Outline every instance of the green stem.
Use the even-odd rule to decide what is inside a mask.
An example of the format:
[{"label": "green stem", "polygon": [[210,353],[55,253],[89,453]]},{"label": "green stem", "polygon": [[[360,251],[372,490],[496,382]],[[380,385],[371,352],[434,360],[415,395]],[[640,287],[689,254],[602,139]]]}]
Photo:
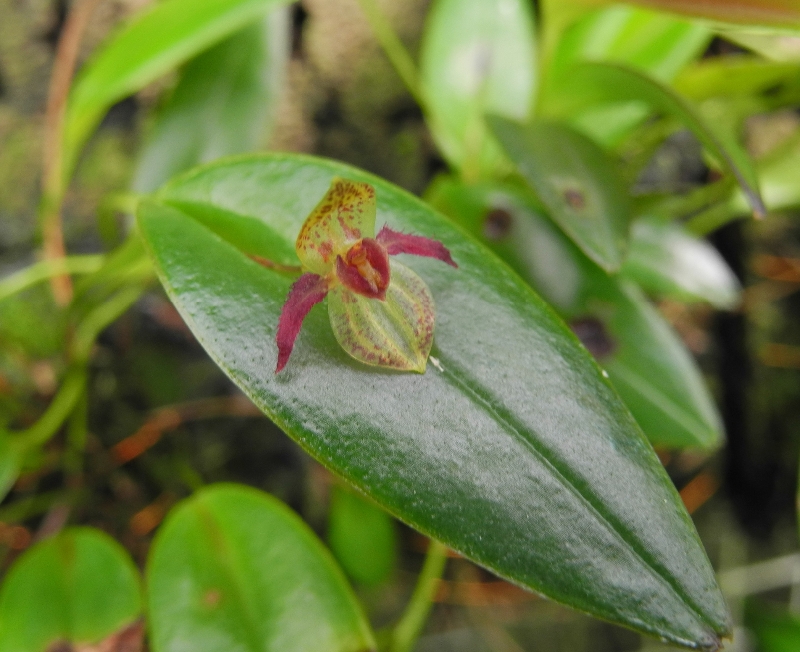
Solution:
[{"label": "green stem", "polygon": [[101,255],[79,255],[56,259],[40,261],[5,278],[0,283],[0,301],[1,301],[38,283],[53,277],[65,274],[87,274],[94,273],[102,267],[105,256]]},{"label": "green stem", "polygon": [[431,539],[423,567],[411,598],[405,611],[392,633],[390,652],[410,652],[414,645],[424,625],[431,607],[447,558],[447,547],[435,540]]},{"label": "green stem", "polygon": [[415,63],[392,26],[378,6],[376,0],[359,0],[360,5],[367,19],[374,34],[390,62],[417,103],[424,109],[424,101],[420,92],[418,76]]},{"label": "green stem", "polygon": [[73,362],[58,391],[45,412],[35,424],[13,436],[14,445],[24,451],[33,449],[46,443],[60,428],[72,412],[85,391],[87,375],[86,367],[93,343],[102,330],[114,321],[132,305],[141,295],[143,291],[142,286],[123,289],[116,295],[89,313],[77,328],[71,350]]}]

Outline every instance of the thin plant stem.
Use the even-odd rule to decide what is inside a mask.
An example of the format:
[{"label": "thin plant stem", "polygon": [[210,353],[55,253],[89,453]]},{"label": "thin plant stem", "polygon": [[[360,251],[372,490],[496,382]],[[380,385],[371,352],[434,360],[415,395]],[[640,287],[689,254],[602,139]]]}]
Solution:
[{"label": "thin plant stem", "polygon": [[[42,178],[42,196],[39,208],[39,218],[42,231],[44,256],[46,260],[56,260],[64,257],[65,251],[61,211],[66,182],[63,161],[64,124],[67,100],[83,35],[93,13],[100,0],[79,0],[69,13],[59,40],[50,81],[44,127],[43,167]],[[65,274],[51,277],[51,285],[56,302],[63,306],[71,300],[72,286],[70,277]]]},{"label": "thin plant stem", "polygon": [[87,373],[87,365],[93,343],[102,330],[124,313],[141,295],[144,288],[139,286],[124,289],[88,314],[78,327],[71,348],[72,364],[55,396],[44,413],[32,426],[12,436],[14,445],[24,451],[33,449],[44,444],[57,433],[63,424],[69,417],[82,397],[86,387]]},{"label": "thin plant stem", "polygon": [[447,557],[447,546],[431,538],[423,567],[419,576],[416,586],[404,613],[392,632],[390,652],[411,652],[425,623],[438,587],[438,583],[443,573]]},{"label": "thin plant stem", "polygon": [[418,74],[415,63],[391,24],[378,6],[377,0],[359,0],[360,5],[367,19],[374,34],[390,62],[417,103],[424,109],[424,101],[420,91]]},{"label": "thin plant stem", "polygon": [[0,280],[0,301],[5,299],[34,285],[58,275],[71,274],[90,274],[100,270],[105,259],[105,255],[80,255],[40,261],[29,266]]}]

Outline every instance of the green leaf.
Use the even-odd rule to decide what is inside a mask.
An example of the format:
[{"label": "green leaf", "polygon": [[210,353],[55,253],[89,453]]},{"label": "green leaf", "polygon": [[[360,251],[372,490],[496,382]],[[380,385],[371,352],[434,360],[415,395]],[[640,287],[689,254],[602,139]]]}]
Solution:
[{"label": "green leaf", "polygon": [[[171,183],[155,199],[140,204],[139,224],[164,286],[195,335],[216,362],[263,411],[316,458],[402,520],[501,575],[579,610],[692,647],[714,649],[728,630],[727,613],[705,554],[677,493],[637,425],[599,369],[546,304],[492,254],[421,201],[385,181],[343,164],[302,155],[247,156],[202,168]],[[431,360],[424,375],[370,368],[350,358],[335,341],[326,312],[318,305],[307,316],[289,364],[279,376],[273,373],[277,356],[274,340],[279,315],[292,279],[256,264],[226,238],[226,228],[237,214],[253,235],[251,243],[264,242],[263,229],[288,245],[336,175],[373,184],[377,194],[377,225],[436,238],[449,248],[460,268],[454,269],[436,260],[410,256],[402,261],[426,280],[436,303],[436,328]]]},{"label": "green leaf", "polygon": [[752,24],[739,27],[722,25],[717,27],[719,33],[722,38],[744,47],[772,61],[787,62],[800,62],[800,53],[798,53],[797,42],[800,35],[800,7],[795,7],[795,14],[794,29],[785,29],[753,26]]},{"label": "green leaf", "polygon": [[21,464],[21,457],[20,452],[13,443],[8,433],[4,430],[0,430],[0,502],[7,495],[19,475]]},{"label": "green leaf", "polygon": [[700,55],[712,38],[712,30],[705,25],[646,9],[617,5],[590,13],[568,29],[559,42],[553,61],[552,75],[564,74],[572,65],[584,61],[605,61],[626,64],[649,74],[663,82],[669,82],[688,64]]},{"label": "green leaf", "polygon": [[[572,65],[585,61],[604,61],[624,64],[648,74],[662,82],[669,83],[681,69],[700,55],[710,42],[713,34],[709,26],[646,9],[617,5],[592,12],[570,27],[559,41],[548,76],[549,84],[568,83]],[[618,142],[646,118],[649,112],[648,107],[637,102],[626,102],[608,106],[587,109],[574,119],[601,142],[609,144]]]},{"label": "green leaf", "polygon": [[140,193],[154,190],[176,174],[197,164],[232,154],[258,149],[275,108],[288,54],[289,23],[286,9],[279,8],[270,12],[265,19],[243,29],[193,59],[181,72],[180,79],[171,96],[159,115],[138,163],[133,188]]},{"label": "green leaf", "polygon": [[89,528],[70,528],[30,548],[13,565],[0,591],[0,652],[43,652],[58,640],[78,644],[95,643],[138,618],[141,607],[141,600],[138,573],[126,551],[105,533]]},{"label": "green leaf", "polygon": [[589,106],[612,102],[635,100],[645,103],[654,109],[673,116],[691,129],[703,145],[736,180],[746,195],[753,212],[758,216],[765,215],[765,208],[759,192],[756,174],[747,154],[735,138],[704,120],[689,102],[652,78],[626,67],[612,64],[588,63],[575,66],[553,96],[548,109],[559,116],[574,115]]},{"label": "green leaf", "polygon": [[508,156],[548,210],[551,217],[585,254],[607,271],[620,269],[627,246],[628,229],[631,216],[627,189],[617,173],[617,164],[606,152],[587,137],[562,124],[538,121],[525,126],[492,115],[489,119],[490,127]]},{"label": "green leaf", "polygon": [[71,169],[80,148],[108,109],[116,102],[134,93],[222,39],[261,17],[271,8],[288,3],[287,0],[169,0],[165,0],[154,5],[116,33],[91,59],[81,72],[71,90],[65,125],[66,172]]},{"label": "green leaf", "polygon": [[[734,23],[774,25],[800,25],[800,8],[795,0],[637,0],[636,4],[644,5],[656,9],[703,18],[707,18]],[[585,4],[592,5],[613,4],[617,0],[577,0]]]},{"label": "green leaf", "polygon": [[772,607],[754,604],[745,610],[745,624],[753,632],[758,643],[758,649],[762,652],[796,652],[800,647],[800,618],[795,614]]},{"label": "green leaf", "polygon": [[386,582],[395,566],[396,560],[397,536],[393,520],[386,512],[370,501],[344,486],[336,485],[333,489],[331,498],[327,539],[332,551],[348,575],[358,582],[367,586],[374,586]]},{"label": "green leaf", "polygon": [[196,652],[267,651],[364,652],[375,647],[372,633],[344,577],[329,554],[306,524],[282,503],[267,494],[239,485],[215,485],[202,490],[173,509],[155,538],[147,564],[148,612],[153,652],[174,652],[191,649]]},{"label": "green leaf", "polygon": [[720,309],[730,309],[735,307],[741,299],[741,287],[735,275],[714,247],[707,242],[691,235],[687,230],[677,224],[655,219],[640,219],[633,224],[630,250],[621,271],[622,276],[635,282],[650,293],[683,301],[705,301]]},{"label": "green leaf", "polygon": [[[495,184],[468,187],[442,179],[431,192],[431,200],[474,233],[479,234],[568,320],[599,359],[615,387],[652,443],[672,447],[713,447],[719,444],[721,432],[720,419],[697,366],[675,333],[635,286],[608,275],[583,255],[544,216],[543,210],[522,190]],[[501,235],[492,224],[496,218],[501,210],[506,230]]]},{"label": "green leaf", "polygon": [[500,152],[488,135],[483,119],[485,112],[525,121],[532,110],[536,85],[536,48],[533,17],[530,5],[526,0],[436,0],[429,12],[421,47],[421,85],[428,121],[435,139],[442,152],[451,164],[471,174],[490,173],[503,164]]},{"label": "green leaf", "polygon": [[735,57],[716,57],[698,62],[687,68],[675,79],[674,86],[678,92],[696,101],[700,101],[715,97],[731,97],[755,95],[779,86],[784,83],[800,79],[800,69],[797,64],[767,61],[757,57],[739,55]]}]

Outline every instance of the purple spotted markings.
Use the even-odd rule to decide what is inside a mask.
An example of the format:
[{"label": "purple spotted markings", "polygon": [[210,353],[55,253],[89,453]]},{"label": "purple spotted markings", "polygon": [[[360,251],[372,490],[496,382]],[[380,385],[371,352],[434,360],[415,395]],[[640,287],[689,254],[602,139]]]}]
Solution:
[{"label": "purple spotted markings", "polygon": [[336,339],[348,354],[365,364],[424,373],[433,339],[434,321],[434,303],[429,289],[418,274],[388,256],[403,253],[435,258],[457,268],[448,250],[438,241],[420,236],[400,233],[385,225],[375,236],[376,201],[374,188],[368,184],[335,177],[326,194],[303,224],[296,242],[296,251],[301,263],[303,273],[291,287],[280,316],[276,338],[278,350],[277,373],[287,365],[303,321],[313,306],[327,297],[330,320]]}]

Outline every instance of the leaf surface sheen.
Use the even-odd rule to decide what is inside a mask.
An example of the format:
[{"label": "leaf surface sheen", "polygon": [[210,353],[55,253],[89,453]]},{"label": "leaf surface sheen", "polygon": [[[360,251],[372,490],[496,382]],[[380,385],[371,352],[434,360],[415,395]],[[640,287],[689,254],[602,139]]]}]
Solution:
[{"label": "leaf surface sheen", "polygon": [[[712,572],[690,520],[664,470],[635,423],[597,367],[561,321],[509,268],[422,202],[382,180],[340,163],[295,155],[266,155],[239,158],[202,168],[171,183],[153,201],[140,204],[140,225],[167,291],[201,343],[220,366],[278,424],[316,458],[406,522],[502,575],[579,610],[693,647],[715,649],[728,627],[727,614]],[[306,319],[289,365],[278,377],[271,374],[276,360],[273,333],[291,279],[257,265],[226,240],[224,228],[213,228],[213,214],[249,216],[266,223],[286,240],[293,241],[305,217],[336,175],[367,182],[377,189],[377,223],[443,241],[460,269],[422,258],[402,259],[427,283],[436,302],[435,363],[420,375],[369,368],[349,358],[335,341],[326,313],[315,307]],[[202,224],[191,216],[202,212]]]}]

